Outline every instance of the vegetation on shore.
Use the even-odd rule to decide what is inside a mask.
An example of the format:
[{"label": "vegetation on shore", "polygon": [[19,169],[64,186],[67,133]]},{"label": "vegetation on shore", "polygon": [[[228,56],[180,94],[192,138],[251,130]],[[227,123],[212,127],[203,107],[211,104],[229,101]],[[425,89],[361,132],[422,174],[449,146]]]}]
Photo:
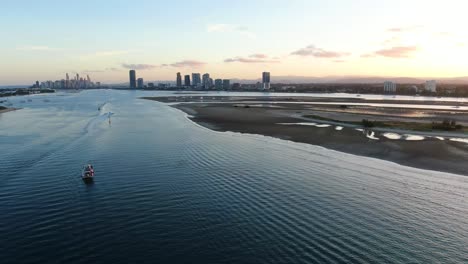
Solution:
[{"label": "vegetation on shore", "polygon": [[327,118],[321,116],[313,115],[307,115],[303,117],[311,118],[319,120],[349,124],[355,125],[362,126],[366,128],[378,127],[383,128],[389,128],[406,130],[421,131],[425,131],[425,132],[437,130],[440,131],[454,131],[459,132],[468,133],[468,128],[456,123],[456,120],[444,120],[441,122],[424,123],[416,122],[392,121],[375,121],[364,119],[360,122],[343,121]]},{"label": "vegetation on shore", "polygon": [[35,89],[23,88],[19,88],[17,89],[6,89],[0,90],[0,97],[18,96],[25,95],[43,93],[55,93],[55,90],[46,88],[44,89]]}]

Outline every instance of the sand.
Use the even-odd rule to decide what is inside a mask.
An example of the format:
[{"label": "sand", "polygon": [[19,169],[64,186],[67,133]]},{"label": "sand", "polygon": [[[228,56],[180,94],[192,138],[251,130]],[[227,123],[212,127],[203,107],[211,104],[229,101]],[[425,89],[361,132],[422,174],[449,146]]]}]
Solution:
[{"label": "sand", "polygon": [[[220,131],[229,131],[265,135],[292,141],[316,145],[352,154],[371,157],[386,160],[413,167],[459,174],[468,176],[468,143],[464,140],[443,140],[433,137],[426,137],[422,140],[405,140],[406,136],[402,136],[401,140],[377,134],[372,131],[362,131],[344,128],[337,130],[335,126],[317,124],[313,125],[304,125],[304,120],[299,113],[304,110],[296,106],[292,109],[280,109],[265,107],[244,107],[237,104],[199,103],[182,103],[173,106],[189,114],[194,122],[213,130]],[[161,101],[167,102],[167,98]]]},{"label": "sand", "polygon": [[13,111],[18,110],[14,108],[7,108],[5,109],[0,109],[0,114]]}]

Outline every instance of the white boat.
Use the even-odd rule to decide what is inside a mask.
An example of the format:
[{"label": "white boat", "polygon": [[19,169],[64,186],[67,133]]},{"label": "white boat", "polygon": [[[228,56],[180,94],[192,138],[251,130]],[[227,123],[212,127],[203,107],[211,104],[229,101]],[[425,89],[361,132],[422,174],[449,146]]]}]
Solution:
[{"label": "white boat", "polygon": [[90,181],[94,179],[94,175],[95,175],[94,169],[92,165],[86,165],[88,166],[84,166],[82,170],[82,176],[81,174],[82,179],[86,181]]}]

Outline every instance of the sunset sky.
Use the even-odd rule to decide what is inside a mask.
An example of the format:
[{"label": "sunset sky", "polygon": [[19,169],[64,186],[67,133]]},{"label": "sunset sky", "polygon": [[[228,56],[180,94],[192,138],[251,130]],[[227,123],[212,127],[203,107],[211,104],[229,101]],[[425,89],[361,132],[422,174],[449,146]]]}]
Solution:
[{"label": "sunset sky", "polygon": [[0,85],[28,84],[36,80],[62,79],[66,73],[90,74],[93,80],[108,83],[127,82],[129,69],[133,67],[144,80],[174,80],[175,73],[208,72],[215,78],[259,78],[262,71],[272,71],[272,77],[281,75],[314,76],[370,76],[443,77],[468,76],[468,34],[466,18],[468,10],[468,0],[429,1],[411,0],[340,0],[318,1],[309,0],[259,1],[254,0],[220,1],[209,0],[195,1],[120,0],[106,1],[87,0],[75,1],[49,0],[36,1],[19,0],[2,2],[2,14],[0,18]]}]

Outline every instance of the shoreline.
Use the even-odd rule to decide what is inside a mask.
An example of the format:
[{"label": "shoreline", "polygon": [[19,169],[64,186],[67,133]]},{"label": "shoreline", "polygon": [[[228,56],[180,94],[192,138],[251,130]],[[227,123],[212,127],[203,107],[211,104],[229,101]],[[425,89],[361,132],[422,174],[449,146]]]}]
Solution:
[{"label": "shoreline", "polygon": [[[384,132],[379,132],[379,129],[372,129],[372,133],[366,132],[359,127],[343,126],[339,124],[327,124],[327,122],[316,122],[305,120],[301,115],[295,115],[297,108],[291,111],[283,109],[264,107],[250,107],[246,108],[227,104],[203,103],[189,103],[179,102],[179,104],[169,105],[186,113],[192,121],[211,130],[222,132],[228,131],[242,133],[263,135],[296,142],[311,144],[346,153],[386,160],[410,167],[458,174],[468,176],[468,169],[466,165],[468,158],[468,141],[455,141],[450,138],[444,138],[433,136],[426,136],[421,140],[421,136],[409,135],[405,138],[396,140],[382,136]],[[164,101],[159,98],[144,98],[149,100]]]},{"label": "shoreline", "polygon": [[7,108],[5,109],[0,109],[0,114],[1,114],[14,111],[19,110],[16,108]]}]

